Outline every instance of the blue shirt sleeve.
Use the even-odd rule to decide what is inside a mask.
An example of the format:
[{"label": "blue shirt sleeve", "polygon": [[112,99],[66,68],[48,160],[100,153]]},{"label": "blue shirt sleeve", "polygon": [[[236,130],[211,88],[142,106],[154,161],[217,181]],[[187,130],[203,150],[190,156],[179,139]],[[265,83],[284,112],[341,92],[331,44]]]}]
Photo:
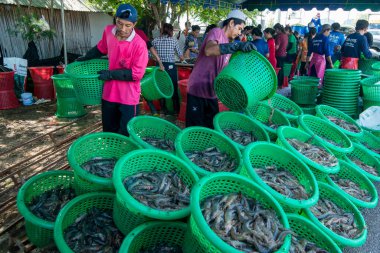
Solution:
[{"label": "blue shirt sleeve", "polygon": [[340,33],[339,36],[339,43],[338,41],[339,45],[341,45],[342,46],[345,40],[345,37],[343,33]]},{"label": "blue shirt sleeve", "polygon": [[364,36],[361,37],[363,38],[360,42],[359,47],[361,51],[362,51],[364,55],[367,59],[372,57],[372,54],[369,49],[367,38]]}]

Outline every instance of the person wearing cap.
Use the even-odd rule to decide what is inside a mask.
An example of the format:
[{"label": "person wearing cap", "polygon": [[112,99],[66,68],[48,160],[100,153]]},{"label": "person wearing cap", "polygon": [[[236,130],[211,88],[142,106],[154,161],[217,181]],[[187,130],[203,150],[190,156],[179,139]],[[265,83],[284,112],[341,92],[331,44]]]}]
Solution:
[{"label": "person wearing cap", "polygon": [[312,22],[315,28],[316,28],[318,33],[322,32],[321,31],[322,26],[321,24],[320,13],[317,13],[315,17],[313,19],[312,17],[311,24]]},{"label": "person wearing cap", "polygon": [[276,49],[275,54],[277,62],[277,67],[281,69],[279,70],[278,74],[278,88],[282,88],[284,77],[284,70],[283,70],[286,59],[287,54],[286,50],[288,45],[288,36],[286,35],[284,27],[280,24],[278,23],[274,25],[273,29],[274,29],[276,33],[275,40],[275,47]]},{"label": "person wearing cap", "polygon": [[109,63],[109,69],[99,71],[99,79],[105,81],[104,84],[102,98],[102,117],[103,131],[123,134],[128,135],[126,126],[130,119],[138,114],[138,108],[141,90],[140,81],[144,75],[148,60],[148,51],[146,42],[135,32],[134,28],[138,18],[138,14],[136,10],[132,5],[126,4],[122,4],[117,8],[116,15],[116,24],[106,26],[101,39],[96,46],[89,50],[86,55],[78,59],[78,61],[89,60],[94,58],[98,58],[104,55],[108,55]]},{"label": "person wearing cap", "polygon": [[230,43],[235,37],[239,36],[244,27],[246,18],[245,14],[239,10],[232,10],[228,15],[226,20],[223,21],[221,28],[215,28],[210,31],[201,46],[198,57],[188,81],[188,88],[186,114],[186,127],[193,126],[201,126],[213,128],[213,117],[219,112],[217,99],[214,88],[214,81],[216,77],[228,63],[232,53],[240,51],[247,52],[255,50],[255,46],[250,42],[238,42]]},{"label": "person wearing cap", "polygon": [[329,47],[329,42],[328,37],[332,27],[328,24],[324,24],[322,27],[322,32],[316,35],[312,42],[311,48],[308,48],[306,64],[305,68],[308,69],[308,76],[314,76],[320,78],[320,85],[322,83],[326,66],[327,63],[331,69],[332,68],[332,64]]},{"label": "person wearing cap", "polygon": [[339,61],[341,57],[340,53],[341,47],[343,44],[345,40],[344,34],[339,31],[340,29],[340,24],[338,23],[334,23],[331,25],[332,31],[330,32],[329,39],[329,45],[330,53],[333,65],[338,59]]},{"label": "person wearing cap", "polygon": [[369,24],[367,20],[358,20],[356,24],[356,32],[352,34],[348,35],[341,49],[342,56],[341,63],[341,69],[358,69],[358,64],[361,53],[367,58],[371,58],[372,54],[369,49],[369,47],[367,39],[364,35],[368,28]]}]

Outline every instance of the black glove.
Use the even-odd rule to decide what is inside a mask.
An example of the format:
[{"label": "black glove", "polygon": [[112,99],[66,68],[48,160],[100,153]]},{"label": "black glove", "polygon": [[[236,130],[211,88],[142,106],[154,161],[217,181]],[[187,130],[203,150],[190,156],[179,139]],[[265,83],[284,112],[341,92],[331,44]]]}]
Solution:
[{"label": "black glove", "polygon": [[108,80],[116,80],[129,81],[133,81],[132,74],[132,70],[130,69],[120,69],[116,70],[102,70],[98,72],[99,76],[98,78],[101,80],[107,81]]},{"label": "black glove", "polygon": [[220,53],[223,55],[224,54],[230,54],[234,53],[238,51],[247,52],[249,52],[253,50],[257,50],[256,46],[251,42],[233,42],[235,43],[231,43],[219,44]]},{"label": "black glove", "polygon": [[97,47],[96,45],[95,47],[91,48],[86,54],[85,56],[81,56],[76,59],[76,61],[84,61],[93,59],[98,58],[99,58],[105,54],[102,54]]}]

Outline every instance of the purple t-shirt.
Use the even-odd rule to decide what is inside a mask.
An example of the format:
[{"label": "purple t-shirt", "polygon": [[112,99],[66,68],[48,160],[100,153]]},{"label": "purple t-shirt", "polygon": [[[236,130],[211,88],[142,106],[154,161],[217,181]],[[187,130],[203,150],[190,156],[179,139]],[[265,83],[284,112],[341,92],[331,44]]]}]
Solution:
[{"label": "purple t-shirt", "polygon": [[205,48],[208,41],[216,41],[218,44],[229,43],[229,41],[225,34],[223,30],[219,28],[214,28],[209,32],[202,45],[196,62],[194,66],[188,82],[188,93],[194,96],[210,99],[215,99],[216,97],[214,86],[214,81],[216,77],[227,64],[231,56],[230,54],[223,55],[217,56],[205,56]]}]

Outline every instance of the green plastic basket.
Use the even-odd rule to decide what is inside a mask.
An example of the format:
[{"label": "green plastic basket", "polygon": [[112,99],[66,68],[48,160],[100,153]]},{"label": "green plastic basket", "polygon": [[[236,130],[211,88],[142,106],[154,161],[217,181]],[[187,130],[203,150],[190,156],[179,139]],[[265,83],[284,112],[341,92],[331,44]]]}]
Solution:
[{"label": "green plastic basket", "polygon": [[359,208],[375,208],[378,203],[378,194],[376,189],[373,183],[359,170],[353,166],[349,163],[343,160],[339,160],[340,168],[339,172],[336,176],[343,179],[349,179],[359,185],[361,189],[365,189],[370,193],[372,197],[371,201],[367,202],[363,200],[356,198],[349,194],[339,187],[339,185],[334,182],[330,177],[326,177],[327,183],[334,187],[338,191],[353,203]]},{"label": "green plastic basket", "polygon": [[310,81],[306,79],[307,80],[294,80],[290,81],[291,89],[291,100],[298,104],[308,105],[312,105],[316,103],[316,99],[318,92],[318,87],[319,83],[317,83],[314,81]]},{"label": "green plastic basket", "polygon": [[79,103],[76,97],[72,97],[74,98],[57,98],[57,102],[56,106],[57,106],[56,116],[59,118],[75,118],[83,116],[87,113],[84,107],[81,103]]},{"label": "green plastic basket", "polygon": [[267,132],[271,141],[272,141],[276,140],[277,136],[277,130],[273,129],[265,124],[266,123],[267,123],[271,115],[272,115],[272,120],[271,118],[272,123],[273,123],[279,126],[290,126],[290,122],[289,121],[283,113],[277,109],[273,108],[268,105],[267,105],[260,103],[255,106],[246,109],[245,112],[246,114],[257,121]]},{"label": "green plastic basket", "polygon": [[113,181],[116,191],[116,196],[114,205],[113,216],[114,222],[123,234],[127,235],[134,229],[145,222],[153,220],[178,220],[186,217],[190,215],[190,206],[178,210],[166,211],[154,209],[143,204],[137,200],[128,192],[123,184],[124,179],[129,176],[135,175],[136,173],[153,171],[160,172],[170,172],[175,171],[185,184],[192,188],[198,180],[197,176],[184,161],[173,155],[165,151],[145,149],[134,151],[124,156],[117,162],[113,175]]},{"label": "green plastic basket", "polygon": [[304,81],[313,82],[317,84],[319,84],[320,80],[321,79],[316,77],[310,76],[294,76],[292,80],[300,80]]},{"label": "green plastic basket", "polygon": [[249,53],[240,53],[232,59],[226,67],[219,73],[214,82],[215,92],[220,101],[228,108],[235,111],[240,111],[254,105],[261,100],[267,99],[273,96],[277,89],[277,77],[275,71],[270,63],[266,58],[256,51],[253,51]]},{"label": "green plastic basket", "polygon": [[188,127],[183,130],[179,133],[175,142],[176,154],[180,158],[188,164],[192,170],[196,172],[199,177],[202,177],[206,175],[213,174],[213,172],[208,171],[198,166],[194,163],[186,156],[185,152],[190,151],[199,151],[207,149],[207,148],[216,147],[221,151],[227,153],[231,158],[235,159],[237,164],[236,169],[232,172],[240,173],[241,168],[243,163],[241,157],[241,153],[238,147],[228,138],[224,135],[214,130],[208,128],[202,127]]},{"label": "green plastic basket", "polygon": [[51,77],[53,81],[54,86],[56,93],[57,100],[59,98],[74,98],[76,97],[74,89],[72,80],[68,74],[56,74]]},{"label": "green plastic basket", "polygon": [[79,102],[85,105],[97,105],[101,104],[101,101],[104,81],[98,79],[99,76],[98,71],[103,70],[108,70],[109,66],[108,60],[100,59],[95,59],[87,61],[74,62],[67,65],[65,69],[65,73],[69,75],[72,80],[76,96]]},{"label": "green plastic basket", "polygon": [[364,59],[360,58],[358,64],[359,69],[363,72],[362,73],[367,75],[374,76],[380,75],[380,70],[373,69],[372,66],[373,65],[378,63],[380,61],[376,59]]},{"label": "green plastic basket", "polygon": [[62,209],[57,218],[54,228],[54,239],[59,252],[66,253],[75,253],[67,244],[64,238],[64,232],[68,227],[74,223],[77,218],[88,212],[91,208],[95,207],[102,210],[112,210],[115,196],[115,193],[97,192],[89,193],[77,197],[72,200]]},{"label": "green plastic basket", "polygon": [[380,70],[380,62],[379,61],[374,63],[371,65],[371,68],[374,70]]},{"label": "green plastic basket", "polygon": [[362,128],[365,130],[370,132],[371,133],[375,136],[379,138],[380,138],[380,130],[371,129],[363,126]]},{"label": "green plastic basket", "polygon": [[315,225],[311,221],[300,215],[294,214],[287,214],[287,216],[290,228],[293,231],[298,235],[314,243],[318,246],[326,250],[330,253],[342,253],[341,249],[337,245],[328,235]]},{"label": "green plastic basket", "polygon": [[[312,138],[313,136],[297,128],[283,126],[278,129],[278,138],[276,142],[279,145],[290,151],[298,157],[299,159],[307,164],[313,173],[317,180],[323,180],[329,174],[336,174],[339,170],[339,164],[333,167],[327,167],[319,164],[310,159],[303,155],[292,146],[287,140],[289,138],[294,138],[299,140],[305,142]],[[319,141],[314,137],[311,142],[314,145],[319,146],[325,149],[328,153],[333,154],[323,143]]]},{"label": "green plastic basket", "polygon": [[163,243],[174,246],[178,246],[182,248],[184,241],[185,234],[187,230],[187,224],[182,222],[171,222],[153,221],[144,223],[132,230],[124,240],[119,251],[121,253],[138,253],[142,250],[146,250],[154,246],[159,243]]},{"label": "green plastic basket", "polygon": [[359,138],[350,138],[354,141],[363,145],[363,147],[367,148],[367,149],[371,155],[375,156],[379,161],[380,157],[380,153],[376,153],[373,149],[380,149],[380,138],[374,135],[370,132],[366,130],[363,131],[363,136]]},{"label": "green plastic basket", "polygon": [[365,221],[361,213],[355,205],[343,195],[334,188],[327,184],[322,182],[318,182],[320,194],[320,198],[326,198],[332,201],[341,208],[354,214],[354,218],[358,228],[363,229],[363,233],[357,238],[352,239],[346,238],[335,233],[331,230],[324,226],[313,214],[310,210],[310,208],[305,209],[305,213],[308,218],[319,228],[331,238],[340,247],[359,247],[364,244],[367,238],[367,229]]},{"label": "green plastic basket", "polygon": [[[231,129],[240,130],[251,133],[254,137],[255,140],[260,141],[270,141],[267,133],[258,123],[247,116],[243,114],[235,112],[231,112],[225,111],[226,112],[221,112],[217,114],[214,118],[213,123],[215,130],[219,132],[223,135],[229,138],[225,133],[224,135],[224,129]],[[239,143],[234,142],[237,147],[242,150],[247,147]]]},{"label": "green plastic basket", "polygon": [[88,134],[77,139],[70,147],[67,154],[68,161],[70,166],[74,171],[75,178],[74,187],[77,194],[78,195],[90,192],[99,191],[115,191],[112,178],[105,178],[92,174],[81,167],[81,165],[95,157],[110,158],[116,158],[118,159],[129,152],[140,148],[136,143],[129,138],[119,134],[104,132],[99,133],[94,133]]},{"label": "green plastic basket", "polygon": [[307,106],[303,107],[303,105],[301,108],[304,114],[315,115],[316,113],[316,106],[314,105],[309,105],[311,106]]},{"label": "green plastic basket", "polygon": [[372,106],[380,106],[380,97],[379,100],[375,101],[377,100],[373,100],[363,99],[363,110],[365,110]]},{"label": "green plastic basket", "polygon": [[342,69],[327,69],[325,72],[325,76],[328,77],[340,78],[350,80],[348,79],[356,78],[360,78],[361,72],[360,70]]},{"label": "green plastic basket", "polygon": [[47,191],[54,189],[62,184],[65,188],[69,188],[73,186],[74,178],[73,172],[69,171],[48,171],[34,176],[27,181],[20,189],[17,196],[17,207],[20,213],[25,218],[25,225],[26,233],[31,243],[38,247],[43,247],[48,245],[54,243],[54,238],[53,234],[54,226],[54,222],[44,220],[36,216],[29,210],[28,206],[34,197],[38,196]]},{"label": "green plastic basket", "polygon": [[142,80],[141,81],[141,92],[145,99],[150,100],[156,100],[161,98],[165,98],[167,99],[173,97],[174,87],[172,81],[169,75],[166,71],[161,71],[159,67],[148,67]]},{"label": "green plastic basket", "polygon": [[[330,124],[326,124],[326,121],[322,119],[315,116],[309,115],[303,115],[298,118],[299,128],[313,136],[318,140],[324,144],[329,149],[334,152],[345,153],[350,153],[353,149],[353,145],[350,139],[341,131],[336,127]],[[335,145],[326,140],[326,139],[330,140],[336,143],[342,146]]]},{"label": "green plastic basket", "polygon": [[[295,123],[298,117],[299,116],[303,114],[303,112],[301,108],[295,103],[291,100],[279,94],[275,94],[273,97],[265,101],[263,101],[264,103],[279,110],[287,117],[290,122]],[[291,112],[285,112],[288,111],[291,110]]]},{"label": "green plastic basket", "polygon": [[[299,211],[303,208],[309,207],[314,205],[317,203],[319,196],[318,188],[316,180],[313,174],[304,162],[301,161],[296,155],[277,145],[271,143],[257,142],[258,143],[253,143],[247,146],[243,154],[243,159],[244,165],[241,174],[250,178],[265,190],[269,192],[280,204],[286,212],[291,212],[295,213]],[[308,199],[301,200],[290,198],[281,194],[265,183],[255,170],[259,167],[270,166],[275,165],[286,170],[296,177],[301,185],[303,185],[309,196]]]},{"label": "green plastic basket", "polygon": [[128,122],[127,126],[128,132],[133,140],[144,148],[151,149],[159,149],[142,140],[141,138],[146,137],[150,137],[166,139],[170,140],[174,143],[177,136],[181,129],[174,124],[166,120],[157,117],[149,116],[137,116]]},{"label": "green plastic basket", "polygon": [[[195,186],[191,194],[191,212],[190,225],[185,237],[184,253],[190,253],[211,252],[209,253],[223,252],[236,253],[241,252],[224,242],[208,225],[202,214],[200,205],[203,200],[210,196],[213,196],[219,194],[240,193],[251,198],[255,199],[266,208],[272,208],[277,214],[284,227],[288,230],[289,226],[285,213],[277,200],[255,183],[245,177],[231,173],[215,173],[215,174],[204,177]],[[285,237],[283,245],[277,252],[288,252],[290,244],[290,235]]]},{"label": "green plastic basket", "polygon": [[289,76],[292,68],[292,64],[290,63],[284,63],[283,68],[284,77],[285,77]]},{"label": "green plastic basket", "polygon": [[[333,125],[337,127],[345,134],[350,137],[354,137],[357,138],[362,136],[363,135],[363,131],[361,127],[357,124],[355,120],[354,120],[349,116],[343,112],[337,109],[327,105],[318,105],[316,108],[316,116],[321,118],[327,121],[328,123]],[[327,117],[327,116],[331,116],[336,117],[343,119],[349,123],[353,124],[354,125],[361,131],[357,133],[344,129],[337,125],[331,122]]]},{"label": "green plastic basket", "polygon": [[[354,147],[353,151],[348,154],[344,157],[346,161],[359,170],[370,179],[374,181],[380,181],[380,161],[369,152],[367,148],[366,148],[360,144],[354,142],[353,145]],[[378,174],[378,176],[372,174],[368,172],[367,172],[350,160],[350,157],[356,158],[368,165],[374,167],[375,167],[376,170]]]}]

